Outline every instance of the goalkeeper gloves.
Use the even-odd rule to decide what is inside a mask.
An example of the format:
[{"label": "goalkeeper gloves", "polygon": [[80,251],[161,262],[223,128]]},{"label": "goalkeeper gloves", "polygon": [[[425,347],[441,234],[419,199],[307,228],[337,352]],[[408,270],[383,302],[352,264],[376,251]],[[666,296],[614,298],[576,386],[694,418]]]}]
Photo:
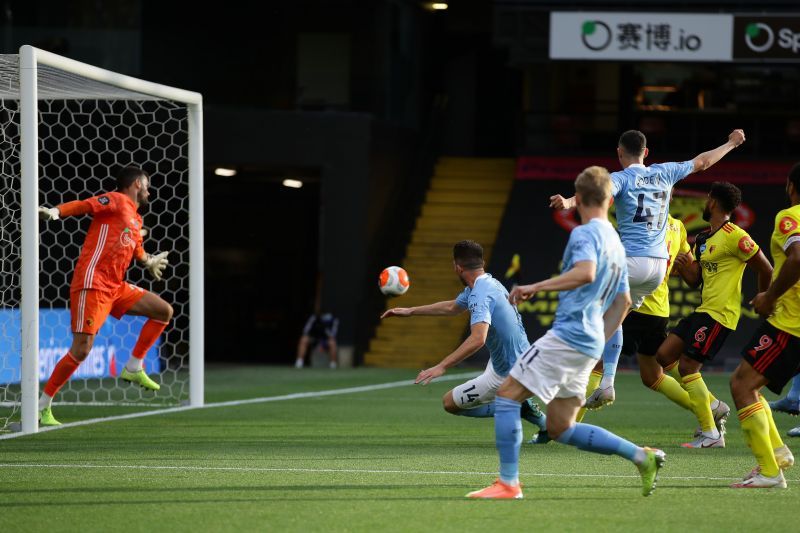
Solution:
[{"label": "goalkeeper gloves", "polygon": [[144,267],[148,270],[153,278],[159,282],[162,278],[162,273],[168,264],[167,256],[169,252],[162,252],[155,255],[149,255],[147,259],[143,262]]},{"label": "goalkeeper gloves", "polygon": [[59,209],[54,207],[50,208],[42,206],[41,205],[38,209],[39,216],[41,220],[50,221],[56,220],[60,218],[60,213]]}]

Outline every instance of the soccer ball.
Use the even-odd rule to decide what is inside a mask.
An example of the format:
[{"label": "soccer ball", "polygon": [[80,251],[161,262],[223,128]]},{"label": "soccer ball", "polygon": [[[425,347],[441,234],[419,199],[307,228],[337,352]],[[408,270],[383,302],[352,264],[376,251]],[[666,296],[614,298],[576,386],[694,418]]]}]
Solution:
[{"label": "soccer ball", "polygon": [[391,296],[398,296],[404,294],[408,289],[410,285],[410,281],[407,273],[403,268],[396,266],[391,266],[386,268],[380,273],[379,280],[379,288],[383,294]]}]

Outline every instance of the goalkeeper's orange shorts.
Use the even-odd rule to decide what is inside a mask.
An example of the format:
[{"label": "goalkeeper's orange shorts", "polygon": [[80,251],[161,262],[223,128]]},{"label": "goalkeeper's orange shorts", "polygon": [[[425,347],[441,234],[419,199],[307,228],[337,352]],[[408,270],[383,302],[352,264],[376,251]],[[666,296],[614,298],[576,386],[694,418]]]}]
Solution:
[{"label": "goalkeeper's orange shorts", "polygon": [[109,291],[93,289],[82,289],[70,292],[71,325],[73,333],[82,333],[94,335],[99,331],[109,314],[118,319],[128,312],[146,293],[144,289],[128,283],[122,283],[115,291]]}]

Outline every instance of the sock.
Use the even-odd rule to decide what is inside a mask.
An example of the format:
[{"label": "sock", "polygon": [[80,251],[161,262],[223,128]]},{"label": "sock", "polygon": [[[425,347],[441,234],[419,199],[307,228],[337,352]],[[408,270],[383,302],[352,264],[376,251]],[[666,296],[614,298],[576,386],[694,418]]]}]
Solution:
[{"label": "sock", "polygon": [[792,386],[787,395],[787,398],[793,401],[800,401],[800,375],[798,375],[793,379]]},{"label": "sock", "polygon": [[683,408],[690,411],[692,410],[691,401],[688,393],[671,375],[663,374],[651,388],[655,391],[659,392],[678,405]]},{"label": "sock", "polygon": [[599,387],[603,389],[614,386],[614,382],[618,363],[621,352],[623,340],[623,335],[621,325],[612,335],[607,342],[602,355],[603,365],[603,375]]},{"label": "sock", "polygon": [[779,448],[785,446],[775,424],[769,404],[763,396],[759,394],[759,399],[765,412],[767,417],[769,437],[773,449]]},{"label": "sock", "polygon": [[766,414],[762,402],[760,401],[738,410],[738,415],[745,439],[753,454],[756,458],[764,476],[771,477],[777,476],[780,471],[776,461],[769,437],[769,425]]},{"label": "sock", "polygon": [[53,397],[42,391],[38,404],[38,410],[40,411],[46,408],[51,407]]},{"label": "sock", "polygon": [[58,361],[49,379],[44,388],[43,393],[40,398],[40,406],[46,402],[45,406],[39,408],[49,407],[53,397],[68,380],[81,363],[72,356],[71,352],[67,352],[67,354]]},{"label": "sock", "polygon": [[163,332],[168,323],[166,322],[150,319],[143,326],[136,343],[132,351],[131,356],[126,364],[127,371],[136,372],[142,370],[142,361],[146,354]]},{"label": "sock", "polygon": [[484,417],[493,417],[495,413],[495,405],[493,401],[489,403],[483,404],[473,408],[465,409],[461,410],[456,414],[460,416],[475,417],[483,418]]},{"label": "sock", "polygon": [[710,406],[708,389],[700,373],[695,373],[684,376],[682,381],[690,399],[691,409],[697,418],[704,433],[715,438],[719,438],[719,433],[716,427]]},{"label": "sock", "polygon": [[665,367],[664,366],[664,371],[672,377],[679,383],[682,383],[682,377],[679,372],[678,366],[679,362],[676,361]]},{"label": "sock", "polygon": [[[603,374],[597,371],[593,370],[590,375],[589,382],[588,381],[585,397],[588,398],[598,387],[602,379]],[[578,412],[576,418],[576,422],[581,422],[586,414],[587,410],[584,406]]]},{"label": "sock", "polygon": [[581,423],[576,423],[558,437],[557,441],[566,444],[577,447],[578,449],[606,455],[614,454],[634,462],[638,459],[640,464],[645,456],[644,450],[632,443],[600,427]]},{"label": "sock", "polygon": [[519,452],[522,439],[522,428],[520,414],[521,403],[498,396],[495,400],[495,425],[496,447],[498,451],[500,460],[500,478],[502,482],[515,486],[518,482],[518,474]]}]

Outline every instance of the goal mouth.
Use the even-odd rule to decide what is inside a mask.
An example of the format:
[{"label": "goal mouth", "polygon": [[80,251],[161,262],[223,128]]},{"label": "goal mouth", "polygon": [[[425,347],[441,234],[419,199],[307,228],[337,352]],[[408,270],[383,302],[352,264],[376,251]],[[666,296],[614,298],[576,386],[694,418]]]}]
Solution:
[{"label": "goal mouth", "polygon": [[37,431],[39,383],[47,380],[56,362],[69,351],[72,337],[69,305],[72,274],[91,220],[89,215],[38,223],[37,208],[91,197],[116,189],[114,175],[126,165],[140,166],[151,175],[150,202],[139,210],[146,229],[144,248],[149,253],[169,251],[169,264],[163,281],[154,281],[134,262],[127,271],[125,281],[161,296],[174,308],[173,320],[144,359],[144,370],[162,386],[156,394],[123,381],[118,377],[136,343],[145,318],[124,316],[119,320],[109,317],[98,333],[88,357],[57,395],[53,405],[164,407],[203,403],[203,362],[202,99],[200,94],[148,82],[85,64],[26,46],[16,55],[0,55],[0,151],[3,160],[0,169],[0,317],[0,430],[21,417],[23,432]]}]

